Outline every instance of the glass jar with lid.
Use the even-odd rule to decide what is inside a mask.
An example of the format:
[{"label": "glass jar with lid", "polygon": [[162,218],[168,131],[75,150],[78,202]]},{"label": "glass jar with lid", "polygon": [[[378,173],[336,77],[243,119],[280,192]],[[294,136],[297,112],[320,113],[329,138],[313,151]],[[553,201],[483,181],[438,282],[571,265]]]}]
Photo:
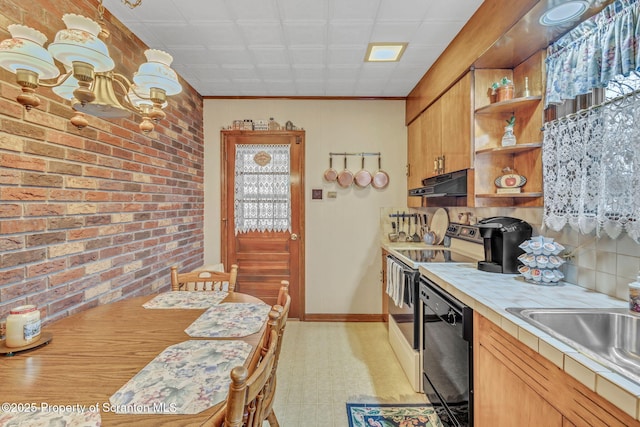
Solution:
[{"label": "glass jar with lid", "polygon": [[39,339],[41,332],[41,325],[40,312],[35,305],[22,305],[11,310],[9,315],[6,320],[6,336],[5,345],[8,347],[22,347],[31,344]]}]

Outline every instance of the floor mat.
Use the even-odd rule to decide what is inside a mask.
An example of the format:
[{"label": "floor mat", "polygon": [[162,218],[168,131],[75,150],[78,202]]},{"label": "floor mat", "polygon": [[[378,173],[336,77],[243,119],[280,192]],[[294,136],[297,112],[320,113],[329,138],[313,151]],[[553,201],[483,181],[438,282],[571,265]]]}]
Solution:
[{"label": "floor mat", "polygon": [[358,403],[347,403],[347,410],[349,427],[369,427],[373,426],[382,427],[409,427],[443,427],[432,405],[422,403],[418,404],[398,404]]}]

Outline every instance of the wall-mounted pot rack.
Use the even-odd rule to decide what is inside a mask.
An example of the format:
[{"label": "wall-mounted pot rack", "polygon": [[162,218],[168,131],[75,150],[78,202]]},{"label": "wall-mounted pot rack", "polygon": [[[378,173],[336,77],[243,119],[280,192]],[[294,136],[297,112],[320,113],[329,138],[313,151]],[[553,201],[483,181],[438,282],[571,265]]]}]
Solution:
[{"label": "wall-mounted pot rack", "polygon": [[332,157],[333,156],[359,156],[357,157],[366,156],[381,156],[381,152],[361,152],[357,153],[343,152],[331,152],[328,154]]}]

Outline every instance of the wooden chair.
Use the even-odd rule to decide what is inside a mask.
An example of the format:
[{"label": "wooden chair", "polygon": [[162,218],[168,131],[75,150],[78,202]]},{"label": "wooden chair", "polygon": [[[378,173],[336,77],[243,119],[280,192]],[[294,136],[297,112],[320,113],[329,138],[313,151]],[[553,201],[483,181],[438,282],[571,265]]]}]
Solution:
[{"label": "wooden chair", "polygon": [[[278,295],[277,304],[273,308],[272,312],[275,311],[279,313],[279,317],[275,319],[270,319],[270,327],[278,333],[278,342],[276,350],[275,362],[273,366],[272,383],[269,396],[266,397],[266,407],[265,411],[266,417],[269,423],[270,427],[280,427],[273,408],[276,389],[276,375],[281,347],[283,340],[284,332],[291,302],[291,297],[288,292],[289,282],[283,279]],[[263,354],[267,351],[269,342],[263,348]]]},{"label": "wooden chair", "polygon": [[[229,391],[223,410],[202,424],[208,427],[262,427],[265,418],[265,396],[269,396],[272,383],[273,368],[278,342],[277,331],[271,330],[267,339],[271,344],[259,363],[251,372],[243,366],[234,367],[230,374],[231,380]],[[274,316],[279,317],[277,311]]]},{"label": "wooden chair", "polygon": [[223,290],[223,283],[228,283],[228,292],[234,292],[235,288],[238,271],[238,266],[234,264],[229,272],[225,272],[208,270],[197,271],[186,273],[178,273],[176,265],[171,267],[171,291],[190,290]]}]

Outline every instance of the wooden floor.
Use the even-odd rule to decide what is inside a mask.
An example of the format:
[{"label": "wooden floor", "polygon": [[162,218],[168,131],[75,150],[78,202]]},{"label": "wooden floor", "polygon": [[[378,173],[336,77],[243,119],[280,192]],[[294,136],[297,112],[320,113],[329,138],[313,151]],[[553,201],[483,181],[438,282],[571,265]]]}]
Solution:
[{"label": "wooden floor", "polygon": [[308,322],[288,321],[286,328],[278,372],[276,399],[274,407],[281,427],[347,427],[346,402],[373,403],[413,403],[426,401],[424,395],[413,391],[388,342],[386,324],[370,322],[363,323],[319,322]]}]

